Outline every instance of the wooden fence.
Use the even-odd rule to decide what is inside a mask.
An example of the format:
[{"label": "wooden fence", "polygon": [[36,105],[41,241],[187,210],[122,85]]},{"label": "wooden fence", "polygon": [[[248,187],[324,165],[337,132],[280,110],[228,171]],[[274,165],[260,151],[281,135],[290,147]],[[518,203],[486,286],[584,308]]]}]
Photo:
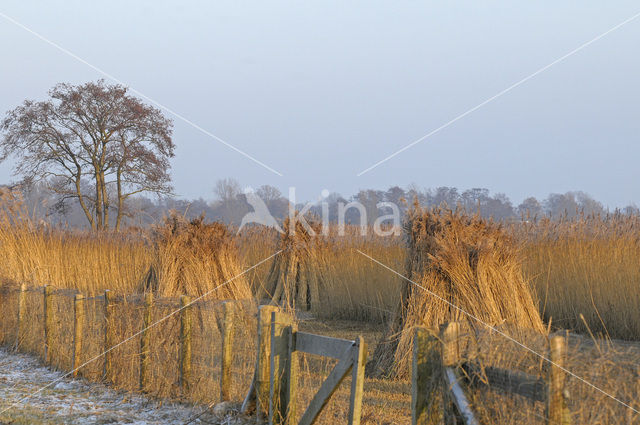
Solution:
[{"label": "wooden fence", "polygon": [[[565,337],[558,335],[550,337],[548,358],[550,362],[546,379],[527,374],[523,372],[482,365],[472,356],[465,358],[461,355],[463,347],[467,347],[474,342],[468,327],[459,322],[452,322],[442,326],[438,337],[424,327],[415,329],[412,380],[412,425],[454,424],[461,423],[469,425],[478,425],[479,421],[463,389],[463,385],[525,397],[533,402],[545,403],[545,422],[550,425],[571,425],[571,416],[567,406],[567,394],[564,387],[565,375],[564,368],[567,344]],[[442,402],[441,409],[431,403],[436,397],[433,378],[438,373],[441,377],[441,386],[440,391]]]},{"label": "wooden fence", "polygon": [[[118,298],[110,291],[105,291],[104,295],[90,298],[103,302],[104,319],[102,324],[103,334],[101,355],[82,363],[84,345],[85,311],[84,304],[89,299],[81,294],[67,294],[65,289],[64,295],[73,297],[73,320],[70,374],[75,378],[87,363],[102,362],[102,380],[107,383],[115,383],[115,371],[113,366],[114,350],[121,342],[114,336],[112,310]],[[221,341],[220,370],[219,382],[221,402],[230,400],[230,388],[232,381],[232,357],[235,329],[234,317],[238,302],[225,300],[222,304],[223,318],[220,324]],[[180,326],[178,339],[179,386],[186,394],[194,379],[192,372],[192,312],[191,297],[181,296],[178,314]],[[138,391],[147,392],[151,376],[150,364],[152,348],[150,338],[153,325],[153,316],[155,301],[152,293],[145,293],[143,303],[142,326],[133,337],[139,338],[139,362]],[[61,325],[52,308],[52,298],[57,294],[51,286],[40,287],[42,299],[42,357],[45,364],[54,366],[51,350],[53,328]],[[20,349],[28,322],[33,319],[27,310],[27,293],[39,290],[22,285],[18,291],[16,326],[11,345],[14,349]],[[9,342],[5,336],[5,345]]]},{"label": "wooden fence", "polygon": [[[362,336],[352,340],[327,337],[298,331],[294,317],[271,305],[258,307],[256,323],[255,366],[253,378],[241,409],[245,413],[255,413],[257,423],[267,422],[277,425],[312,425],[342,381],[351,373],[351,383],[347,424],[360,424],[364,384],[364,370],[367,348]],[[550,362],[545,378],[507,369],[481,365],[473,355],[462,355],[474,341],[473,330],[469,330],[468,324],[453,322],[442,327],[438,335],[423,328],[415,329],[411,412],[413,425],[451,424],[462,423],[475,425],[479,422],[464,387],[477,388],[525,397],[535,403],[544,403],[546,423],[550,425],[567,425],[571,422],[564,385],[565,373],[566,339],[558,335],[550,337],[548,354]],[[120,300],[111,291],[92,298],[62,289],[64,298],[73,300],[72,316],[70,368],[74,377],[85,367],[82,361],[86,336],[82,330],[88,325],[85,304],[91,300],[103,311],[99,349],[103,354],[95,358],[102,363],[100,380],[115,384],[114,349],[121,341],[112,330],[114,315],[113,308]],[[31,350],[42,354],[44,362],[55,366],[51,347],[59,319],[55,317],[53,297],[61,293],[48,286],[36,290],[22,285],[17,293],[15,322],[4,317],[4,322],[15,323],[13,340],[7,340],[5,328],[4,343],[19,349],[25,332],[40,332],[41,349]],[[177,349],[178,385],[183,394],[187,394],[197,378],[192,366],[193,354],[194,304],[189,296],[181,296],[178,309],[171,307],[178,320]],[[236,332],[248,324],[236,320],[239,301],[222,302],[222,316],[216,320],[220,332],[219,399],[224,402],[231,399],[233,348]],[[135,304],[141,311],[140,329],[134,335],[139,343],[137,350],[137,390],[148,393],[151,377],[151,355],[153,350],[150,331],[154,325],[154,309],[159,300],[155,300],[152,293],[147,293]],[[301,353],[337,359],[336,364],[304,410],[298,412],[298,371]],[[41,298],[41,312],[28,311],[27,291]],[[42,324],[35,327],[29,321],[38,320]],[[434,377],[440,381],[434,386]]]},{"label": "wooden fence", "polygon": [[[364,371],[367,347],[362,337],[352,340],[347,340],[312,334],[298,331],[294,317],[281,311],[277,306],[265,305],[258,308],[257,321],[257,341],[256,364],[253,381],[242,406],[244,413],[255,413],[258,425],[268,418],[269,424],[281,425],[298,423],[302,425],[310,425],[314,423],[332,395],[351,371],[352,378],[347,424],[356,425],[360,423],[364,384]],[[122,343],[113,336],[113,309],[118,297],[108,290],[101,296],[88,298],[80,294],[64,290],[64,296],[73,297],[73,323],[70,373],[76,377],[86,364],[82,362],[85,321],[85,302],[89,299],[103,303],[102,344],[102,354],[93,360],[102,362],[102,380],[108,383],[115,383],[114,368],[114,348]],[[297,389],[299,356],[304,353],[337,359],[338,363],[329,374],[297,422]],[[221,402],[230,400],[230,389],[232,378],[233,342],[236,329],[246,323],[235,323],[237,301],[225,301],[223,305],[223,318],[220,324],[221,343],[219,384]],[[192,370],[192,351],[193,305],[190,297],[181,295],[178,313],[179,319],[179,339],[178,344],[179,386],[185,395],[194,381]],[[156,302],[151,292],[143,294],[141,328],[131,336],[139,340],[138,391],[147,392],[151,378],[151,355],[152,351],[151,330],[155,324],[153,313]],[[52,362],[52,338],[54,326],[60,326],[52,308],[54,295],[59,294],[50,285],[40,288],[42,299],[42,351],[45,364],[55,366]],[[22,285],[18,292],[16,327],[12,347],[20,348],[28,320],[33,320],[33,311],[27,312],[26,294],[35,290]]]}]

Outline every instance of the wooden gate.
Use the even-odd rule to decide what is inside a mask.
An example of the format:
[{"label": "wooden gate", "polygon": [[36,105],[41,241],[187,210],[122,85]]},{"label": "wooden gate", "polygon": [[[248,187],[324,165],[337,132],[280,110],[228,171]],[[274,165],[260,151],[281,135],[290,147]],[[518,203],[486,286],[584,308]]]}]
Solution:
[{"label": "wooden gate", "polygon": [[299,353],[305,353],[338,359],[337,364],[323,383],[302,415],[298,425],[312,425],[340,384],[351,371],[352,377],[349,413],[347,418],[348,424],[360,425],[366,355],[366,345],[363,338],[359,337],[354,341],[298,332],[291,315],[279,312],[272,312],[271,333],[269,424],[293,424],[297,416],[296,405],[296,393]]}]

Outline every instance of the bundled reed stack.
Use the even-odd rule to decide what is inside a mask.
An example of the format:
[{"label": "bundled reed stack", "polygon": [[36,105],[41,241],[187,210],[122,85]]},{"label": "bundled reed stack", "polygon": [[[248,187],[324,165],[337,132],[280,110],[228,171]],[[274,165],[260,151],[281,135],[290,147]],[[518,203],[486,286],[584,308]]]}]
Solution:
[{"label": "bundled reed stack", "polygon": [[164,225],[155,227],[152,234],[153,254],[152,264],[142,283],[143,290],[150,290],[163,297],[168,297],[186,294],[194,296],[200,296],[211,291],[206,299],[248,299],[252,297],[250,286],[243,276],[239,276],[242,272],[232,234],[224,224],[216,222],[205,224],[203,216],[189,221],[175,213],[165,219]]},{"label": "bundled reed stack", "polygon": [[544,327],[538,312],[537,303],[523,274],[521,257],[515,240],[506,233],[500,225],[477,216],[470,216],[458,211],[426,209],[415,204],[408,213],[404,226],[408,250],[405,276],[420,286],[405,281],[400,305],[386,337],[378,347],[368,368],[371,375],[383,375],[406,376],[411,357],[411,328],[422,326],[436,330],[441,324],[452,321],[468,321],[471,326],[484,326],[470,316],[493,326],[506,324],[513,327],[544,332]]},{"label": "bundled reed stack", "polygon": [[315,310],[319,308],[321,296],[324,286],[324,273],[326,269],[322,255],[326,242],[320,234],[320,226],[316,220],[307,218],[307,222],[315,234],[311,234],[300,221],[295,221],[295,227],[287,217],[283,224],[283,232],[280,238],[278,249],[282,251],[274,260],[267,279],[263,295],[271,298],[272,303],[301,310]]}]

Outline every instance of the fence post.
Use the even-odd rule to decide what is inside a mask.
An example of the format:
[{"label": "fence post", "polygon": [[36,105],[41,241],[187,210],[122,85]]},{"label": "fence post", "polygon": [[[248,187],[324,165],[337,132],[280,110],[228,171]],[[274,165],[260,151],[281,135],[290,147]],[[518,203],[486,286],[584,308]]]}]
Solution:
[{"label": "fence post", "polygon": [[180,386],[184,394],[189,390],[191,381],[191,361],[192,357],[191,332],[192,327],[191,322],[191,297],[183,294],[180,298],[180,305],[181,309],[180,314],[180,344],[181,348],[180,363]]},{"label": "fence post", "polygon": [[20,343],[22,334],[24,330],[24,319],[26,308],[26,291],[27,287],[24,283],[20,285],[20,290],[18,294],[18,307],[17,318],[16,335],[14,349],[18,351]]},{"label": "fence post", "polygon": [[438,350],[438,343],[437,339],[428,329],[418,327],[415,331],[413,351],[412,378],[412,402],[411,406],[412,414],[412,425],[433,425],[441,423],[442,417],[439,410],[434,402],[436,396],[434,391],[432,379],[437,370],[437,359],[435,355]]},{"label": "fence post", "polygon": [[[443,368],[456,367],[460,361],[459,340],[460,322],[451,322],[441,327],[442,353],[442,364]],[[444,423],[447,425],[457,423],[457,416],[455,407],[450,395],[450,389],[445,379],[443,379],[443,388],[442,393],[443,409]]]},{"label": "fence post", "polygon": [[258,347],[256,367],[255,392],[256,394],[256,421],[260,424],[264,418],[268,418],[269,408],[270,380],[270,362],[271,340],[271,327],[272,313],[281,311],[277,306],[265,305],[259,307],[258,314]]},{"label": "fence post", "polygon": [[103,375],[103,379],[107,382],[112,382],[112,353],[110,349],[113,345],[112,325],[112,317],[111,310],[113,302],[113,293],[109,290],[105,290],[104,295],[104,343],[103,350],[104,354]]},{"label": "fence post", "polygon": [[150,358],[149,354],[150,346],[150,333],[148,328],[151,324],[152,319],[153,297],[153,292],[146,292],[144,298],[144,306],[143,321],[140,342],[140,368],[139,385],[141,391],[145,391],[148,383],[148,379]]},{"label": "fence post", "polygon": [[44,363],[47,364],[51,361],[50,357],[51,355],[50,351],[51,343],[51,328],[53,320],[53,315],[52,304],[51,306],[53,288],[49,285],[45,285],[43,289],[43,299],[44,339]]},{"label": "fence post", "polygon": [[361,412],[364,384],[364,375],[366,363],[367,347],[365,342],[362,336],[358,336],[355,341],[356,344],[353,349],[354,359],[353,358],[352,374],[351,395],[348,422],[351,425],[359,425],[361,418]]},{"label": "fence post", "polygon": [[570,425],[571,421],[570,412],[568,408],[564,393],[565,373],[562,369],[565,364],[565,359],[567,351],[566,339],[560,335],[556,335],[550,338],[550,359],[552,363],[549,368],[548,387],[548,404],[547,408],[548,420],[548,425]]},{"label": "fence post", "polygon": [[297,416],[295,397],[297,386],[298,362],[298,355],[295,351],[294,335],[297,330],[293,317],[289,314],[273,311],[271,321],[270,379],[269,408],[269,425],[276,425],[293,424]]},{"label": "fence post", "polygon": [[74,379],[77,375],[79,367],[81,363],[81,358],[83,338],[84,318],[84,296],[81,294],[76,294],[74,300],[74,333],[73,344],[72,373]]},{"label": "fence post", "polygon": [[230,394],[231,382],[232,360],[234,330],[235,302],[226,301],[223,306],[223,312],[224,314],[222,328],[222,341],[221,364],[220,389],[220,397],[221,401],[227,401],[231,398]]}]

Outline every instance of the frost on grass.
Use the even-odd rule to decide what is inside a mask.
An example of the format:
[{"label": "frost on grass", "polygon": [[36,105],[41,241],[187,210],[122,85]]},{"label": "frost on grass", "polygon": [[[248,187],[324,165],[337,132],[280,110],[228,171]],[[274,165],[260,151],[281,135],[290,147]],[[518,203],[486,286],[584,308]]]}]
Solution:
[{"label": "frost on grass", "polygon": [[[25,424],[106,424],[114,423],[135,424],[183,424],[203,412],[204,406],[197,407],[168,401],[152,400],[140,395],[118,392],[102,385],[62,377],[64,373],[50,370],[44,367],[32,356],[12,353],[0,348],[0,417],[0,423]],[[228,417],[223,417],[207,412],[192,422],[198,424],[243,423]],[[54,381],[58,381],[38,393],[25,398]]]}]

